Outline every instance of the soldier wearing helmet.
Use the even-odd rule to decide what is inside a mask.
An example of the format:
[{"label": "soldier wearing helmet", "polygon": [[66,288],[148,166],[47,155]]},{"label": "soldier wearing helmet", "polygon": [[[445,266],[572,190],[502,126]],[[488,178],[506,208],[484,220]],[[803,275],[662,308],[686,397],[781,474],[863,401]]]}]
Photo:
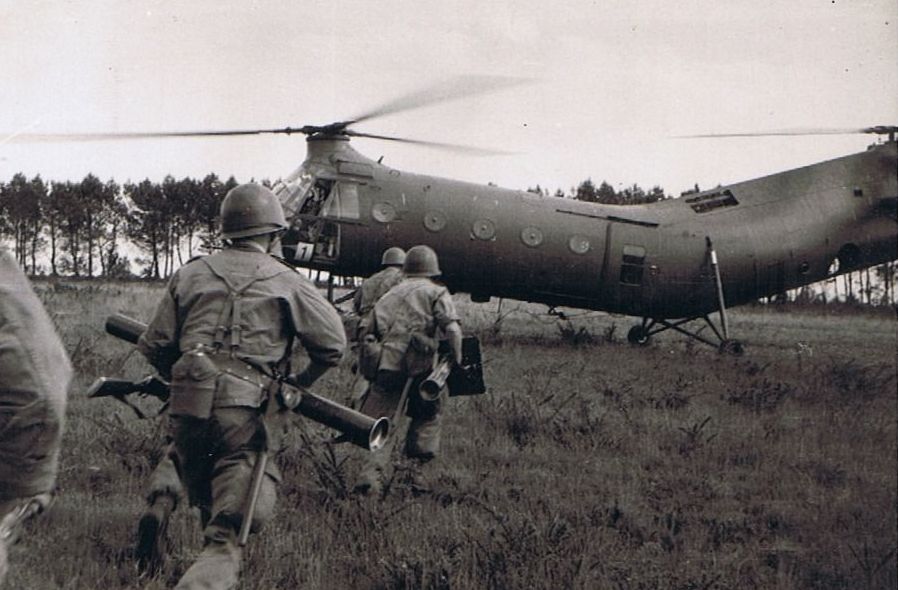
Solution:
[{"label": "soldier wearing helmet", "polygon": [[[306,388],[341,359],[346,343],[338,313],[307,279],[272,256],[287,225],[280,203],[271,191],[257,184],[242,184],[231,190],[221,204],[221,233],[227,245],[222,251],[186,264],[174,274],[145,333],[139,338],[138,347],[163,376],[171,377],[171,393],[169,414],[170,458],[193,506],[199,507],[204,529],[204,549],[195,563],[185,573],[175,588],[231,588],[237,584],[241,560],[237,537],[244,516],[243,508],[258,453],[277,451],[278,443],[262,422],[269,378],[274,372],[287,373],[294,342],[302,343],[310,362],[294,379]],[[273,514],[279,472],[273,461],[269,461],[251,526],[256,530]]]},{"label": "soldier wearing helmet", "polygon": [[353,308],[360,320],[366,317],[373,308],[377,300],[394,286],[404,279],[402,269],[406,259],[406,252],[398,247],[391,247],[383,252],[381,263],[382,269],[365,280],[356,292],[353,302]]},{"label": "soldier wearing helmet", "polygon": [[13,257],[0,247],[0,587],[7,570],[7,546],[15,541],[25,521],[45,508],[50,502],[55,487],[68,388],[72,374],[71,364],[52,321]]},{"label": "soldier wearing helmet", "polygon": [[[393,287],[405,278],[402,269],[406,256],[405,251],[398,247],[391,247],[383,252],[381,263],[382,269],[363,281],[356,291],[353,302],[354,317],[350,314],[353,321],[347,327],[350,337],[354,342],[358,342],[358,328],[371,312],[377,300]],[[351,404],[356,407],[367,388],[366,382],[356,376],[353,385]],[[353,370],[354,373],[359,363],[355,363]]]},{"label": "soldier wearing helmet", "polygon": [[[434,367],[439,339],[447,339],[455,362],[460,364],[462,335],[457,312],[448,290],[432,280],[441,274],[436,253],[429,246],[419,245],[408,250],[403,267],[406,279],[392,288],[376,302],[371,313],[363,323],[360,332],[364,338],[379,341],[381,351],[376,373],[362,402],[360,410],[367,415],[403,417],[411,418],[405,438],[404,455],[412,461],[413,472],[436,457],[439,447],[444,392],[437,400],[426,400],[419,395],[418,386]],[[358,493],[379,494],[389,465],[392,445],[370,455],[355,488]],[[412,487],[422,491],[426,488],[418,474]]]}]

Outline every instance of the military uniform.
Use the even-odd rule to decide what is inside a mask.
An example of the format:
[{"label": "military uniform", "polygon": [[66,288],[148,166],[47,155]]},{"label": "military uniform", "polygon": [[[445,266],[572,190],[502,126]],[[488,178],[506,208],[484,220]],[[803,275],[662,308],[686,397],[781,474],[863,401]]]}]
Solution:
[{"label": "military uniform", "polygon": [[[400,266],[387,266],[364,280],[361,286],[357,289],[353,301],[353,309],[355,313],[357,323],[350,336],[357,342],[359,329],[367,319],[373,309],[376,302],[394,286],[400,283],[405,277]],[[368,387],[366,381],[357,374],[353,382],[350,403],[353,408],[358,408],[361,401]]]},{"label": "military uniform", "polygon": [[[191,504],[200,507],[204,527],[205,549],[196,563],[188,570],[176,588],[229,588],[236,584],[241,556],[236,539],[257,453],[263,449],[274,451],[278,444],[263,418],[267,379],[259,369],[272,368],[291,356],[294,337],[298,339],[314,364],[331,367],[340,362],[346,343],[339,315],[308,280],[267,254],[245,245],[229,248],[186,265],[174,274],[146,332],[141,337],[137,346],[162,375],[171,375],[170,435],[173,441],[171,457],[188,492]],[[255,531],[272,515],[276,497],[275,483],[280,477],[274,462],[269,461],[252,524]]]},{"label": "military uniform", "polygon": [[[15,261],[7,252],[0,250],[0,519],[33,500],[45,505],[55,485],[68,388],[72,375],[72,368],[66,352],[50,318]],[[13,536],[17,531],[0,530],[0,584],[5,573],[7,532]],[[0,529],[11,523],[5,522]]]},{"label": "military uniform", "polygon": [[400,267],[392,266],[388,266],[365,280],[356,292],[353,302],[353,308],[355,312],[361,320],[367,317],[378,300],[393,287],[399,283],[405,278]]},{"label": "military uniform", "polygon": [[[425,277],[410,277],[394,287],[378,300],[369,318],[362,326],[362,334],[373,334],[381,344],[381,354],[377,374],[364,398],[360,410],[370,416],[395,416],[405,392],[406,402],[405,415],[410,418],[405,440],[404,455],[421,463],[434,459],[439,450],[443,400],[426,401],[418,394],[418,387],[433,367],[440,332],[460,320],[448,290]],[[371,454],[363,471],[358,487],[362,491],[378,490],[389,462],[392,444]]]}]

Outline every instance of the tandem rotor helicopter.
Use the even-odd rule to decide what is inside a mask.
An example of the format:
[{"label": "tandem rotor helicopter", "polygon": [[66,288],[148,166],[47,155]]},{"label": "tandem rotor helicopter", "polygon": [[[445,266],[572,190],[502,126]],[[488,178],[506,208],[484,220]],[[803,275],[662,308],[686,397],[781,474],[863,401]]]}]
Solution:
[{"label": "tandem rotor helicopter", "polygon": [[[379,269],[381,252],[391,246],[431,245],[439,254],[444,281],[451,290],[469,293],[475,303],[498,297],[636,316],[640,321],[629,330],[628,341],[642,345],[659,333],[670,329],[725,351],[741,353],[741,342],[730,338],[726,309],[848,272],[898,259],[898,126],[883,126],[852,130],[824,130],[809,133],[868,133],[888,136],[886,141],[859,153],[660,202],[630,206],[596,204],[400,171],[366,157],[350,146],[355,136],[477,152],[475,148],[363,133],[351,127],[373,118],[511,85],[505,78],[467,88],[461,78],[442,91],[413,93],[349,120],[297,128],[46,136],[40,138],[106,139],[283,134],[306,134],[307,158],[293,173],[273,186],[292,225],[283,238],[285,259],[296,266],[325,271],[332,276],[367,276]],[[710,327],[715,340],[690,327],[698,319]],[[794,135],[802,132],[780,132],[736,135]]]}]

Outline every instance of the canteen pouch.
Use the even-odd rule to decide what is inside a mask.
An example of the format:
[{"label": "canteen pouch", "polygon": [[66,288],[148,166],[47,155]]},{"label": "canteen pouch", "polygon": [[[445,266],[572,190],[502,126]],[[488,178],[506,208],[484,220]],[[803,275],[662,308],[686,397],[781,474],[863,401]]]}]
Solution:
[{"label": "canteen pouch", "polygon": [[169,411],[171,415],[191,416],[200,419],[206,419],[210,417],[215,395],[217,378],[220,371],[208,354],[201,350],[192,350],[183,354],[172,367],[172,378],[170,390],[170,407]]},{"label": "canteen pouch", "polygon": [[359,347],[359,359],[358,364],[360,373],[366,380],[371,381],[375,379],[379,367],[382,350],[382,344],[377,340],[375,336],[368,334],[362,340]]},{"label": "canteen pouch", "polygon": [[431,371],[434,364],[434,356],[437,351],[438,345],[437,340],[421,332],[413,332],[410,337],[408,347],[404,358],[407,374],[411,376],[416,376]]}]

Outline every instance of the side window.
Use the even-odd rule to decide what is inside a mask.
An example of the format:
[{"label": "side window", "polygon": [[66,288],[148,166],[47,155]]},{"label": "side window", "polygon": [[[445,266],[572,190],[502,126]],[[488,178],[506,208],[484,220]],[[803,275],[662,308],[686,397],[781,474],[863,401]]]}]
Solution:
[{"label": "side window", "polygon": [[739,204],[732,192],[728,189],[723,190],[691,197],[684,199],[696,213],[704,213],[724,207],[731,207]]},{"label": "side window", "polygon": [[334,187],[322,211],[322,216],[344,219],[360,219],[359,205],[358,186],[354,184],[339,182]]},{"label": "side window", "polygon": [[642,246],[624,245],[621,267],[620,280],[621,284],[638,286],[642,285],[644,266],[645,250]]}]

